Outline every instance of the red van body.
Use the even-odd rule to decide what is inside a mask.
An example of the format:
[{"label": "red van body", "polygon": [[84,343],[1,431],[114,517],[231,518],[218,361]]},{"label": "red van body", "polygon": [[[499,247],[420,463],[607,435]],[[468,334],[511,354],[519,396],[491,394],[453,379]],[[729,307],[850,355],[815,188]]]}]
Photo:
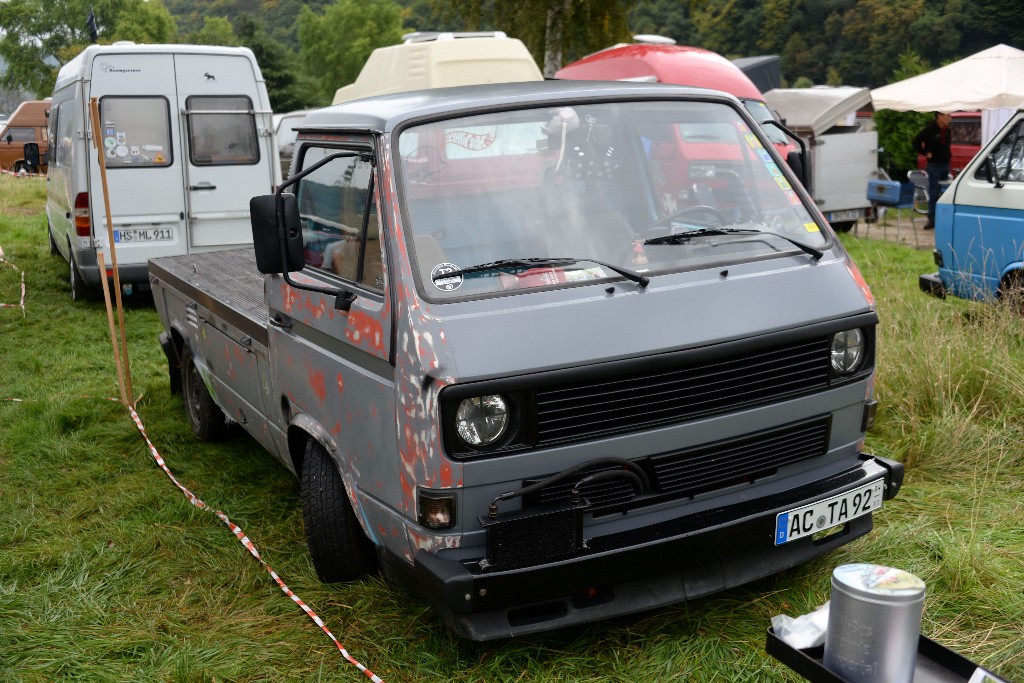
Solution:
[{"label": "red van body", "polygon": [[[727,92],[739,98],[758,122],[774,118],[759,89],[741,69],[720,54],[702,48],[669,44],[634,43],[614,46],[590,55],[565,66],[555,73],[555,78],[573,80],[625,80],[666,83],[706,88]],[[784,159],[788,151],[796,149],[777,128],[767,127],[765,131]]]}]

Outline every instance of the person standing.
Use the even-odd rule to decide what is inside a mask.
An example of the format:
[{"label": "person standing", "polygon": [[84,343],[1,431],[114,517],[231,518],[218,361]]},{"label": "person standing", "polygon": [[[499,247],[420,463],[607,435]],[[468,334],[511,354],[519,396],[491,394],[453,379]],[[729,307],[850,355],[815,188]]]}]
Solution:
[{"label": "person standing", "polygon": [[936,203],[941,190],[940,182],[948,179],[951,154],[949,125],[951,117],[949,113],[936,112],[934,120],[922,129],[914,138],[912,143],[915,150],[926,158],[926,170],[929,181],[928,218],[924,230],[934,229]]}]

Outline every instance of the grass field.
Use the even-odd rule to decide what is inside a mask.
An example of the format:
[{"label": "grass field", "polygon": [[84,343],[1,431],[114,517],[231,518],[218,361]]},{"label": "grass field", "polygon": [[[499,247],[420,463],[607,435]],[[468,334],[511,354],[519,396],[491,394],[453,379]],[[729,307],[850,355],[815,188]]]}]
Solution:
[{"label": "grass field", "polygon": [[[243,433],[217,446],[199,443],[186,426],[181,401],[169,394],[166,364],[156,340],[161,326],[150,299],[128,299],[126,318],[137,409],[154,443],[183,484],[244,529],[282,579],[318,613],[351,654],[387,681],[801,681],[764,652],[765,631],[773,614],[805,614],[828,598],[831,568],[859,560],[895,566],[914,572],[928,584],[922,632],[1012,681],[1024,681],[1024,357],[1024,324],[1008,307],[931,299],[916,290],[916,275],[931,269],[930,253],[843,236],[879,301],[878,422],[868,439],[868,450],[906,463],[905,489],[876,515],[872,534],[812,563],[733,591],[653,613],[550,634],[482,645],[466,643],[448,633],[428,608],[375,578],[332,587],[318,583],[305,549],[297,485],[292,476]],[[8,263],[0,263],[0,303],[19,303],[21,270],[27,287],[26,306],[0,309],[0,514],[0,681],[358,681],[366,679],[280,590],[265,571],[216,517],[193,507],[157,468],[123,406],[103,399],[118,393],[103,303],[70,302],[66,262],[48,254],[42,180],[0,176],[0,246]]]}]

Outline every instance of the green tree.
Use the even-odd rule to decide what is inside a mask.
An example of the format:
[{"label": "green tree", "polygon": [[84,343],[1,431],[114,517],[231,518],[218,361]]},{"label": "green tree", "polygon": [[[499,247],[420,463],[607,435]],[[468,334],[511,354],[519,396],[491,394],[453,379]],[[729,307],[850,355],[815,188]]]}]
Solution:
[{"label": "green tree", "polygon": [[400,43],[403,35],[401,7],[389,0],[337,0],[324,8],[323,15],[304,8],[297,19],[301,61],[314,82],[318,99],[326,104],[330,102],[336,89],[355,80],[366,60],[375,48]]},{"label": "green tree", "polygon": [[206,17],[201,29],[189,37],[190,43],[205,45],[239,46],[240,42],[230,21],[222,17]]},{"label": "green tree", "polygon": [[[885,151],[882,157],[883,166],[893,179],[906,179],[906,171],[916,168],[917,155],[912,146],[912,139],[931,118],[931,114],[915,112],[899,112],[887,109],[883,109],[875,112],[873,117],[878,135],[879,145]],[[911,48],[898,55],[898,66],[892,75],[892,82],[903,80],[930,71],[932,67]]]},{"label": "green tree", "polygon": [[252,50],[262,73],[273,110],[282,112],[291,111],[322,103],[317,96],[316,84],[299,69],[297,56],[272,37],[258,20],[249,15],[242,15],[237,20],[236,32],[239,44]]},{"label": "green tree", "polygon": [[688,3],[682,3],[677,0],[649,0],[645,2],[638,2],[630,12],[628,17],[630,32],[634,34],[652,34],[665,36],[676,40],[678,44],[689,45],[694,43],[696,29],[691,21]]},{"label": "green tree", "polygon": [[151,43],[174,42],[177,32],[175,20],[159,0],[68,0],[58,3],[47,0],[8,0],[0,3],[0,55],[7,63],[7,69],[0,80],[0,87],[26,90],[38,97],[50,94],[59,67],[79,53],[90,41],[87,19],[90,9],[94,10],[100,42],[107,43],[117,40],[131,40]]},{"label": "green tree", "polygon": [[566,63],[615,43],[629,40],[628,10],[635,4],[626,0],[431,0],[443,17],[457,17],[464,22],[467,30],[501,30],[523,42],[541,65],[544,76],[553,76],[555,71]]}]

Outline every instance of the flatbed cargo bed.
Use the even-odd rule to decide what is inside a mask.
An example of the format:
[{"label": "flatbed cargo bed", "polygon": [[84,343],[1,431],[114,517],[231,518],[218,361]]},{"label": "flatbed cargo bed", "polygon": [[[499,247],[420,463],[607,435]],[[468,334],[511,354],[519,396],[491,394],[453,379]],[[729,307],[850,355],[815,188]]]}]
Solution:
[{"label": "flatbed cargo bed", "polygon": [[[267,346],[267,330],[268,310],[264,297],[264,276],[258,272],[253,247],[239,249],[157,258],[149,261],[150,279],[162,281],[184,294],[226,322],[263,345]],[[154,296],[159,296],[157,288],[154,288]]]}]

